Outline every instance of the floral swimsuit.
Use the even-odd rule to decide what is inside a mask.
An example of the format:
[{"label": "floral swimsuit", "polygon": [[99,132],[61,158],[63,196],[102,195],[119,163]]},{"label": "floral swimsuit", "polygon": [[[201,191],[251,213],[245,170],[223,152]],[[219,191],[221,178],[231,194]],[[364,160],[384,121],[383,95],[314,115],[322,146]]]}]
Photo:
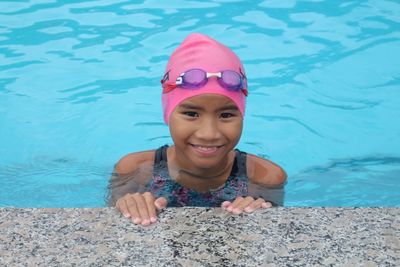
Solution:
[{"label": "floral swimsuit", "polygon": [[223,201],[232,201],[237,198],[235,197],[248,195],[248,180],[246,170],[246,153],[235,149],[235,160],[230,174],[225,184],[218,188],[204,193],[198,192],[193,189],[187,188],[176,182],[168,175],[167,152],[168,145],[165,145],[156,150],[153,174],[153,178],[146,187],[147,191],[152,192],[156,198],[163,196],[168,199],[168,207],[197,206],[202,207],[219,207]]}]

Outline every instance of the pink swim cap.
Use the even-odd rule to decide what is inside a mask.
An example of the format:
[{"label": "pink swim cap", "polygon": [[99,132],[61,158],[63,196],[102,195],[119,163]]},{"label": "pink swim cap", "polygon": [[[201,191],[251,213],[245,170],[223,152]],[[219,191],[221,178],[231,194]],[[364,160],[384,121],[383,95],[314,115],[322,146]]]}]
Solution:
[{"label": "pink swim cap", "polygon": [[[191,69],[201,69],[207,72],[219,72],[225,70],[230,70],[245,73],[243,66],[239,58],[231,49],[211,38],[205,35],[193,33],[186,38],[172,54],[166,67],[164,79],[168,77],[166,82],[175,82],[178,77],[184,72]],[[162,94],[162,103],[165,123],[168,124],[170,115],[176,107],[183,101],[191,97],[203,94],[216,94],[223,95],[231,99],[237,106],[243,116],[245,112],[245,105],[246,95],[241,91],[230,91],[221,87],[216,78],[210,78],[206,84],[199,89],[191,90],[177,87],[169,92]]]}]

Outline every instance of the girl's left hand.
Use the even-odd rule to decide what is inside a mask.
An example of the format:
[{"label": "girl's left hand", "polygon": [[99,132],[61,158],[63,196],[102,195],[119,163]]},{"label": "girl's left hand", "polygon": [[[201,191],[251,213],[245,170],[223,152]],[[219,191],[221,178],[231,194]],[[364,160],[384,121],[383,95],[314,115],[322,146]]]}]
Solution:
[{"label": "girl's left hand", "polygon": [[253,197],[249,196],[246,197],[238,197],[232,202],[228,201],[224,201],[221,205],[221,207],[229,212],[236,214],[239,214],[243,212],[243,211],[249,213],[261,208],[269,208],[273,206],[270,202],[266,202],[263,198],[254,199]]}]

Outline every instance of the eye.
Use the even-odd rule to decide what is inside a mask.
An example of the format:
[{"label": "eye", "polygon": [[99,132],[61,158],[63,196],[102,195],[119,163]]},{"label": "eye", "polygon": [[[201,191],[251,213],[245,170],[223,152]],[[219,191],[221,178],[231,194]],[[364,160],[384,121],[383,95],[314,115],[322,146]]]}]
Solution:
[{"label": "eye", "polygon": [[235,116],[235,114],[227,112],[223,112],[225,113],[221,113],[220,117],[224,119],[227,119]]},{"label": "eye", "polygon": [[185,116],[195,118],[193,117],[198,117],[198,113],[194,111],[185,111],[181,113],[185,115]]}]

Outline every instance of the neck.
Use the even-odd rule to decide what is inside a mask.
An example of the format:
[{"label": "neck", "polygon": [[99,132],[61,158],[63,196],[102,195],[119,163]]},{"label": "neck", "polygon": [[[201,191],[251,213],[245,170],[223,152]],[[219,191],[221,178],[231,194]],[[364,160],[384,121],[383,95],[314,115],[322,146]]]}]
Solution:
[{"label": "neck", "polygon": [[168,161],[170,176],[178,182],[185,186],[203,191],[208,189],[217,187],[225,183],[231,172],[234,161],[234,153],[228,154],[224,163],[211,169],[205,168],[204,169],[200,168],[192,169],[194,168],[189,168],[180,162],[179,161],[176,156],[175,151],[171,151],[171,152],[168,156]]}]

